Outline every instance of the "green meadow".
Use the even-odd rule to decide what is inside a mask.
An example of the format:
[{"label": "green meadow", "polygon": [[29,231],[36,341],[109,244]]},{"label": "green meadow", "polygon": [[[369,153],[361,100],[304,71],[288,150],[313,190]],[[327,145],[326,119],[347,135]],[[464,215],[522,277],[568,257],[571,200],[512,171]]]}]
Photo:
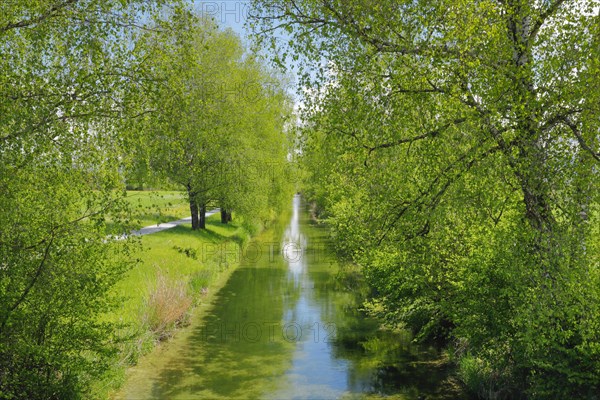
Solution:
[{"label": "green meadow", "polygon": [[177,191],[127,191],[127,195],[126,200],[132,208],[133,212],[134,222],[142,227],[177,220],[189,216],[189,205],[186,200],[183,192]]}]

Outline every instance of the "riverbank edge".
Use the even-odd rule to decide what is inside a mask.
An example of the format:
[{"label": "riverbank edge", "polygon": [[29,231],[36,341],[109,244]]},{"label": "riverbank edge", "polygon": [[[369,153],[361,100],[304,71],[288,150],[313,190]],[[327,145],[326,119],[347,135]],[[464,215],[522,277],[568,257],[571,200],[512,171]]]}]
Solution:
[{"label": "riverbank edge", "polygon": [[[186,323],[175,328],[171,333],[168,339],[161,341],[156,341],[152,347],[138,356],[135,364],[120,367],[121,379],[115,380],[101,395],[94,398],[115,400],[124,399],[124,390],[128,381],[133,378],[140,371],[144,370],[148,364],[165,352],[177,341],[184,340],[202,320],[216,305],[216,296],[228,281],[231,276],[241,265],[241,257],[234,263],[229,264],[227,268],[221,270],[208,287],[206,293],[199,295],[198,301],[193,304],[187,314]],[[250,242],[255,240],[278,224],[290,217],[290,211],[284,209],[277,217],[264,226],[257,227],[251,234],[241,223],[238,227],[241,231],[238,235],[221,239],[216,245],[234,242],[238,244],[240,253],[244,252]]]},{"label": "riverbank edge", "polygon": [[[130,364],[115,359],[115,363],[106,373],[104,379],[95,382],[92,388],[91,399],[119,399],[122,391],[126,383],[139,367],[144,364],[151,355],[166,350],[174,340],[178,340],[199,320],[214,306],[215,296],[226,283],[232,274],[241,264],[239,259],[234,262],[228,263],[227,267],[219,270],[210,282],[205,291],[201,293],[194,294],[194,300],[186,313],[184,323],[178,325],[169,331],[168,339],[152,341],[152,345],[141,350],[134,356],[135,362]],[[238,246],[238,251],[243,252],[249,242],[262,232],[265,228],[260,228],[253,235],[240,223],[236,233],[229,237],[223,237],[211,244],[218,246],[234,243]],[[148,328],[136,335],[136,341],[145,335],[152,336],[153,334]],[[135,267],[140,268],[148,267],[145,262]],[[219,238],[219,234],[209,230],[210,234]],[[171,233],[169,229],[160,233],[170,235]],[[139,301],[144,294],[140,293],[136,297]],[[121,353],[115,358],[121,358],[125,355]],[[191,281],[192,274],[186,277]]]},{"label": "riverbank edge", "polygon": [[201,295],[199,304],[193,306],[189,311],[186,324],[175,329],[172,333],[169,339],[157,342],[152,349],[140,356],[135,364],[124,368],[124,378],[118,387],[113,388],[108,394],[108,399],[113,400],[120,400],[125,398],[123,391],[127,382],[131,379],[135,377],[138,372],[146,369],[148,364],[152,362],[155,358],[160,358],[162,353],[168,351],[170,347],[177,341],[184,340],[191,333],[193,329],[216,305],[215,301],[218,294],[228,281],[234,271],[240,267],[241,263],[237,262],[221,272],[214,281],[210,285],[206,294]]}]

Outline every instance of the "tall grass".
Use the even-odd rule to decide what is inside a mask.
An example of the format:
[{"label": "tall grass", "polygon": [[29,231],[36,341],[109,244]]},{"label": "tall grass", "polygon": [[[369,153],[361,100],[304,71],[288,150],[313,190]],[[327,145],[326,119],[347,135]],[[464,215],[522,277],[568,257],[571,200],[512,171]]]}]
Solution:
[{"label": "tall grass", "polygon": [[136,364],[139,358],[153,350],[157,344],[172,337],[181,326],[185,325],[197,306],[209,300],[218,287],[226,280],[228,273],[239,264],[239,257],[232,256],[236,249],[241,249],[250,237],[241,221],[237,220],[225,225],[220,223],[220,216],[216,214],[207,219],[207,231],[192,231],[191,226],[187,224],[154,234],[141,237],[139,250],[133,254],[127,255],[128,259],[137,259],[138,263],[115,288],[115,294],[122,299],[120,308],[105,316],[106,320],[122,324],[122,329],[114,334],[121,343],[121,349],[105,379],[96,383],[93,398],[106,399],[124,382],[126,369],[130,366]]},{"label": "tall grass", "polygon": [[156,286],[151,290],[143,308],[143,320],[148,329],[153,333],[158,341],[164,340],[170,337],[178,326],[185,325],[193,300],[189,292],[187,282],[183,280],[177,280],[171,279],[162,271],[158,271],[156,278]]}]

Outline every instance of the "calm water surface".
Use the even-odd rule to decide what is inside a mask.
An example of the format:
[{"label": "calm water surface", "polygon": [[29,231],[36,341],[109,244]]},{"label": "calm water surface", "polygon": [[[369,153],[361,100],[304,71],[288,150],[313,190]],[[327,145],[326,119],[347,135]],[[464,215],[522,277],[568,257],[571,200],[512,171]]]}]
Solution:
[{"label": "calm water surface", "polygon": [[160,350],[149,356],[133,371],[119,397],[126,399],[229,399],[233,398],[306,399],[366,398],[381,396],[404,399],[426,399],[457,398],[458,394],[443,383],[449,372],[435,361],[438,357],[436,350],[414,346],[406,335],[379,330],[377,324],[358,312],[353,294],[344,289],[337,277],[338,267],[328,250],[327,229],[313,225],[300,198],[294,197],[291,219],[257,237],[242,255],[229,253],[228,257],[241,257],[242,265],[234,271],[226,284],[214,298],[214,305],[207,313]]}]

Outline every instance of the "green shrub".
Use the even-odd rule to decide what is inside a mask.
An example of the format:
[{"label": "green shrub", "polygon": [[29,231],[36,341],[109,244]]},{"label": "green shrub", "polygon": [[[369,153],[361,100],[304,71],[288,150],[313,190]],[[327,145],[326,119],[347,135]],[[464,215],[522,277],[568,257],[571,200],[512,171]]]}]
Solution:
[{"label": "green shrub", "polygon": [[470,355],[463,355],[458,362],[458,376],[468,390],[479,398],[493,400],[516,399],[523,398],[516,389],[510,371],[496,369],[497,365],[493,365],[487,360]]}]

